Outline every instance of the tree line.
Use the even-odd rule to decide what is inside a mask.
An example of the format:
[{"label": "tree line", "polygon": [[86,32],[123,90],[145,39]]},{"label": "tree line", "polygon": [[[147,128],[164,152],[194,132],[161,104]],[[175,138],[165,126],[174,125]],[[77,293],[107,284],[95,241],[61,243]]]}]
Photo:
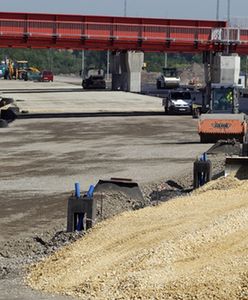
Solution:
[{"label": "tree line", "polygon": [[[82,68],[82,51],[74,50],[37,49],[18,49],[9,48],[5,49],[0,49],[0,57],[3,59],[7,57],[13,60],[28,60],[30,66],[36,67],[41,70],[50,70],[57,74],[75,74],[79,75],[80,71]],[[193,62],[200,63],[202,62],[202,57],[199,53],[195,55],[178,53],[179,54],[167,53],[167,66],[169,67],[184,68],[190,66]],[[92,51],[88,50],[84,52],[84,65],[86,69],[91,67],[104,69],[106,72],[107,66],[107,51]],[[145,53],[145,57],[144,60],[146,64],[146,70],[149,72],[159,72],[165,64],[165,57],[164,53]],[[244,71],[248,69],[248,62],[246,58],[241,58],[241,69]]]}]

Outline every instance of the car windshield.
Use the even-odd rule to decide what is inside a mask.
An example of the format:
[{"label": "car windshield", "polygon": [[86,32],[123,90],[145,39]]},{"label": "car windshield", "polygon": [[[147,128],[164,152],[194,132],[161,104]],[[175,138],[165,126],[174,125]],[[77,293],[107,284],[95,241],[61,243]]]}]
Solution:
[{"label": "car windshield", "polygon": [[172,99],[179,100],[177,99],[190,100],[191,98],[191,94],[188,92],[175,92],[171,93],[171,99]]},{"label": "car windshield", "polygon": [[233,93],[232,89],[231,88],[229,89],[217,88],[219,89],[214,89],[213,94],[213,111],[223,111],[230,112],[232,111]]},{"label": "car windshield", "polygon": [[48,71],[44,71],[43,74],[43,75],[47,76],[48,75],[52,75],[52,72]]}]

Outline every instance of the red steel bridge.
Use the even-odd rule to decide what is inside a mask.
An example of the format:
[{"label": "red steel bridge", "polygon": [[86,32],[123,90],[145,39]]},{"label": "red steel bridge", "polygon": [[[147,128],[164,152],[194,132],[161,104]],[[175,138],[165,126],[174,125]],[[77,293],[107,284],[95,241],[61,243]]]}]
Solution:
[{"label": "red steel bridge", "polygon": [[17,48],[46,48],[69,49],[77,49],[108,50],[117,51],[130,50],[156,52],[187,52],[194,53],[206,51],[223,51],[227,47],[232,52],[236,52],[240,54],[248,54],[248,29],[228,28],[226,22],[222,21],[187,20],[165,19],[98,16],[69,15],[55,14],[20,13],[0,12],[0,48],[10,47]]}]

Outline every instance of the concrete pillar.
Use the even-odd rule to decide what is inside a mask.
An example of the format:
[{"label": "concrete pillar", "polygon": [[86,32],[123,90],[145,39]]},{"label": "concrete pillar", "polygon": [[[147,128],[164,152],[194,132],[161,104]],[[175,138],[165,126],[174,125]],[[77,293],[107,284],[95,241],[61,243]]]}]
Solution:
[{"label": "concrete pillar", "polygon": [[232,84],[236,84],[236,86],[239,82],[240,70],[240,58],[238,54],[224,55],[220,53],[216,53],[213,57],[213,61],[211,67],[211,71],[212,83]]},{"label": "concrete pillar", "polygon": [[211,74],[212,56],[213,56],[212,52],[204,52],[203,55],[204,73],[205,77],[205,81],[206,85],[205,92],[203,98],[203,105],[205,106],[210,104],[211,90]]},{"label": "concrete pillar", "polygon": [[121,90],[121,72],[120,57],[120,53],[118,52],[112,52],[110,58],[110,71],[112,74],[112,90]]},{"label": "concrete pillar", "polygon": [[203,55],[203,59],[205,76],[206,89],[205,94],[204,105],[209,104],[210,99],[211,95],[211,84],[213,83],[217,84],[230,85],[236,85],[239,83],[240,67],[240,57],[236,54],[224,55],[220,53],[205,52]]},{"label": "concrete pillar", "polygon": [[133,92],[141,92],[141,72],[143,64],[144,58],[144,52],[137,52],[129,51],[127,52],[118,52],[112,53],[111,57],[111,61],[112,83],[112,90],[119,90]]},{"label": "concrete pillar", "polygon": [[141,72],[144,61],[144,53],[142,52],[133,52],[129,51],[126,55],[127,71],[128,71],[127,75],[128,81],[128,91],[133,92],[140,92],[141,90]]}]

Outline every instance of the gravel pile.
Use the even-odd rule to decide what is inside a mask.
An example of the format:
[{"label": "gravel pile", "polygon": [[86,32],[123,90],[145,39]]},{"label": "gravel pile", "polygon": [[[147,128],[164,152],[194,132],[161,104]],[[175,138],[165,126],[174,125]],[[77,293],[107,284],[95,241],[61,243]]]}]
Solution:
[{"label": "gravel pile", "polygon": [[149,205],[150,201],[147,199],[142,199],[144,200],[132,198],[134,199],[132,199],[125,194],[121,192],[113,191],[106,191],[102,193],[101,193],[99,199],[102,195],[102,202],[100,201],[97,202],[97,212],[99,219],[99,220],[109,218],[125,211],[134,210],[136,210],[142,208]]},{"label": "gravel pile", "polygon": [[[181,197],[180,201],[170,201],[155,207],[148,207],[144,209],[125,213],[100,223],[81,239],[70,245],[63,248],[43,261],[31,267],[27,280],[33,288],[52,293],[58,293],[76,296],[82,299],[238,299],[248,299],[248,238],[247,234],[248,226],[248,204],[247,200],[248,184],[247,180],[241,183],[236,179],[229,178],[210,183],[203,188],[189,196]],[[231,185],[231,189],[225,190]]]}]

